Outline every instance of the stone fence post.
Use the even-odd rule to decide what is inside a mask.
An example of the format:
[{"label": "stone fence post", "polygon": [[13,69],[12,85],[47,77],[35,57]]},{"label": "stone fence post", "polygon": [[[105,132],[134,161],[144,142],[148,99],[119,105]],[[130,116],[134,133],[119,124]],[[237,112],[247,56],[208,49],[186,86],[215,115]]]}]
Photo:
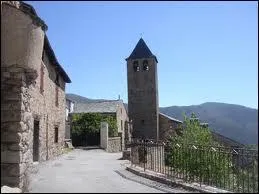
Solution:
[{"label": "stone fence post", "polygon": [[100,147],[106,150],[108,146],[108,123],[106,122],[101,122],[100,137]]}]

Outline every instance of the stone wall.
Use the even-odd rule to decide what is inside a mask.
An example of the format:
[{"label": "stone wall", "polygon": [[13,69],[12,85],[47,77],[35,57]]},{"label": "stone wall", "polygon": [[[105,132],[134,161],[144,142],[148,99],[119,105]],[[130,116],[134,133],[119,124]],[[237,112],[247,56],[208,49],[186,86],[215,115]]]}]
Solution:
[{"label": "stone wall", "polygon": [[3,2],[4,4],[8,4],[17,8],[21,7],[20,6],[20,2],[18,1],[1,1],[1,9],[2,7]]},{"label": "stone wall", "polygon": [[22,188],[24,191],[28,185],[28,170],[32,163],[31,158],[33,125],[31,108],[30,104],[31,100],[29,89],[34,83],[38,75],[35,66],[40,63],[42,57],[36,56],[42,54],[44,32],[39,25],[35,24],[31,17],[27,15],[17,7],[3,2],[1,5],[1,185],[7,185]]},{"label": "stone wall", "polygon": [[66,121],[65,128],[65,139],[71,139],[71,125],[69,121]]},{"label": "stone wall", "polygon": [[20,67],[10,66],[8,68],[4,67],[1,67],[1,185],[7,185],[24,189],[28,183],[26,183],[28,175],[27,170],[30,166],[30,156],[31,152],[30,151],[32,131],[32,122],[29,120],[32,116],[29,111],[28,101],[30,100],[30,96],[26,94],[28,94],[27,85],[26,81],[28,81],[28,74],[25,73],[25,69]]},{"label": "stone wall", "polygon": [[[128,93],[128,115],[130,120],[132,120],[133,127],[133,131],[132,136],[135,138],[140,138],[144,137],[149,139],[153,139],[158,140],[159,121],[158,116],[159,112],[158,97],[158,90],[157,86],[158,82],[157,77],[157,64],[156,60],[152,58],[148,58],[149,59],[127,60],[127,71]],[[135,72],[132,64],[136,61],[139,63],[140,71]],[[148,60],[149,70],[147,71],[143,71],[143,61]]]},{"label": "stone wall", "polygon": [[128,117],[127,112],[124,105],[122,100],[121,99],[118,103],[118,104],[116,112],[116,117],[118,129],[119,137],[120,135],[121,139],[122,150],[124,150],[125,146],[125,142],[126,130],[127,126],[126,126],[128,121]]},{"label": "stone wall", "polygon": [[[60,77],[60,87],[58,87],[58,106],[56,106],[55,99],[56,101],[55,95],[57,86],[54,82],[54,78],[56,73],[54,68],[50,61],[47,59],[42,64],[44,67],[44,90],[42,94],[40,92],[40,75],[36,80],[35,87],[31,88],[30,92],[32,96],[33,100],[31,103],[32,111],[35,119],[39,120],[40,127],[40,146],[39,150],[40,154],[39,161],[43,161],[56,156],[60,154],[64,145],[65,135],[65,84],[64,80]],[[58,127],[58,141],[56,144],[54,141],[55,131],[55,127]],[[40,65],[38,69],[38,73],[40,70]]]},{"label": "stone wall", "polygon": [[124,140],[127,142],[129,142],[131,138],[131,129],[132,131],[130,123],[127,121],[125,124],[125,134],[124,132],[125,135]]},{"label": "stone wall", "polygon": [[[39,121],[39,162],[56,156],[61,153],[64,144],[65,130],[65,81],[60,77],[60,87],[58,87],[58,93],[59,105],[55,107],[55,97],[56,85],[54,82],[56,71],[53,64],[48,60],[48,56],[44,56],[44,63],[42,58],[44,39],[44,32],[42,28],[38,23],[34,21],[35,17],[30,16],[16,7],[5,4],[1,2],[1,185],[5,185],[22,188],[25,192],[29,182],[28,178],[33,161],[33,150],[34,120]],[[42,94],[40,91],[40,69],[43,65],[44,77],[44,90]],[[58,142],[54,144],[54,128],[56,125],[59,129],[58,136]]]},{"label": "stone wall", "polygon": [[104,149],[108,152],[115,153],[113,152],[118,152],[122,151],[122,142],[121,137],[108,137],[108,129],[109,131],[108,123],[106,122],[101,122],[100,135],[100,147]]},{"label": "stone wall", "polygon": [[109,152],[113,153],[116,152],[120,152],[122,151],[121,146],[121,137],[111,137],[109,138],[108,139],[108,143],[106,151]]}]

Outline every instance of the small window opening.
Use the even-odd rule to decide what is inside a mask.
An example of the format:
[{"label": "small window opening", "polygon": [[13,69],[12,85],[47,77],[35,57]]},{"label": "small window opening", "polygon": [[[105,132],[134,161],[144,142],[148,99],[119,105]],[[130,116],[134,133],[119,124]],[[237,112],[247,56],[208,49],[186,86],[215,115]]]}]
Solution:
[{"label": "small window opening", "polygon": [[143,63],[143,69],[144,71],[148,71],[149,70],[148,61],[146,59]]},{"label": "small window opening", "polygon": [[57,108],[59,104],[58,103],[58,93],[59,89],[57,85],[56,84],[55,95],[55,104]]},{"label": "small window opening", "polygon": [[58,143],[58,128],[59,127],[55,126],[55,130],[54,141],[56,143]]},{"label": "small window opening", "polygon": [[143,126],[145,123],[143,119],[142,122]]},{"label": "small window opening", "polygon": [[135,72],[136,72],[140,71],[140,67],[139,66],[138,61],[134,61],[133,66]]}]

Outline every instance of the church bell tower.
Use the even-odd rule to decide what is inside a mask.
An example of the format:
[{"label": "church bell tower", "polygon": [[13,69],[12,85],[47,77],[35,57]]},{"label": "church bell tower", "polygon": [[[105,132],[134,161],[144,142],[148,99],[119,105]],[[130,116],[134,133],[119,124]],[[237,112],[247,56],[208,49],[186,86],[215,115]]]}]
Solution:
[{"label": "church bell tower", "polygon": [[127,72],[128,94],[128,114],[129,118],[132,122],[133,131],[131,136],[134,138],[141,138],[158,140],[159,128],[159,116],[158,93],[157,66],[158,62],[156,56],[152,54],[152,53],[142,38],[141,38],[132,52],[130,56],[126,59],[127,63]]}]

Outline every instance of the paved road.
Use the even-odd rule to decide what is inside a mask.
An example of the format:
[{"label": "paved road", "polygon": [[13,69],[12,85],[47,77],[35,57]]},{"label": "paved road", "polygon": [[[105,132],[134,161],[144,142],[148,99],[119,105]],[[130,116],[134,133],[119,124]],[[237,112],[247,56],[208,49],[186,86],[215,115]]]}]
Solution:
[{"label": "paved road", "polygon": [[38,167],[39,171],[31,176],[30,192],[57,192],[61,193],[68,192],[101,192],[105,193],[136,192],[145,193],[150,192],[155,193],[173,192],[188,192],[179,188],[173,189],[161,184],[154,184],[154,181],[139,177],[125,170],[125,164],[129,162],[125,160],[117,160],[123,155],[120,153],[107,153],[100,149],[88,150],[76,149],[71,152],[63,155],[59,158],[42,163]]}]

